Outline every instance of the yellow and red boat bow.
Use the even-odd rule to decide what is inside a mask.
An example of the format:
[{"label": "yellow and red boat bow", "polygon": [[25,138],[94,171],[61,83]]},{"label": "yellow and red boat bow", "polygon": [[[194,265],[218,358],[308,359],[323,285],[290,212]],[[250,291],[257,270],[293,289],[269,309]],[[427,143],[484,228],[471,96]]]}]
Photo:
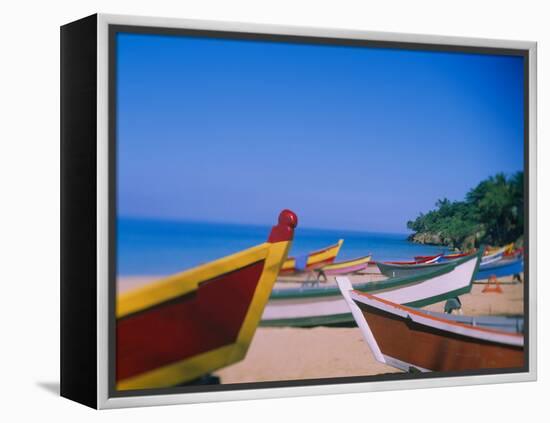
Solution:
[{"label": "yellow and red boat bow", "polygon": [[166,278],[118,296],[116,304],[116,385],[118,390],[147,389],[173,386],[194,380],[205,374],[238,361],[244,358],[271,292],[273,285],[290,248],[298,218],[292,211],[285,210],[280,214],[278,224],[274,226],[267,242],[237,253]]}]

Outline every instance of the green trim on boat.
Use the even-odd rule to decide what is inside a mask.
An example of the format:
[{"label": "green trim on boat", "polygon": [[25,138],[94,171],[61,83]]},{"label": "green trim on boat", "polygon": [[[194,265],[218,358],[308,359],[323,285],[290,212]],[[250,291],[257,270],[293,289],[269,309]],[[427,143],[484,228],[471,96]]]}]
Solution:
[{"label": "green trim on boat", "polygon": [[[354,289],[364,292],[379,291],[419,282],[451,272],[460,263],[456,262],[450,262],[432,271],[428,271],[413,275],[397,278],[390,278],[385,280],[362,283],[354,285]],[[286,288],[273,290],[270,297],[270,301],[304,298],[310,298],[332,296],[342,296],[337,286],[329,286],[318,288]]]},{"label": "green trim on boat", "polygon": [[472,274],[469,285],[459,289],[435,296],[412,302],[404,304],[406,306],[419,308],[423,307],[440,302],[462,295],[470,293],[473,286],[478,269],[480,265],[481,261],[485,248],[484,246],[480,246],[479,250],[475,255],[473,254],[459,259],[455,261],[455,263],[459,262],[462,263],[468,260],[463,259],[469,259],[477,255],[476,265]]},{"label": "green trim on boat", "polygon": [[434,270],[449,263],[455,263],[458,265],[463,263],[469,260],[476,255],[480,256],[484,250],[484,246],[476,253],[447,262],[437,263],[402,264],[397,264],[377,262],[377,265],[382,274],[389,277],[406,277],[415,274],[423,273],[432,269]]},{"label": "green trim on boat", "polygon": [[476,279],[477,274],[482,261],[482,258],[486,248],[485,245],[481,245],[477,254],[478,255],[478,259],[470,282],[470,290],[473,285]]},{"label": "green trim on boat", "polygon": [[449,299],[457,297],[461,295],[469,293],[471,290],[471,284],[467,286],[453,291],[450,291],[439,295],[408,303],[403,304],[406,306],[412,307],[419,308],[434,304],[440,302],[445,301]]},{"label": "green trim on boat", "polygon": [[[398,278],[391,278],[386,280],[354,285],[354,289],[364,292],[375,291],[391,288],[402,285],[418,282],[450,272],[458,265],[472,259],[477,255],[476,266],[472,275],[469,285],[459,289],[435,296],[416,301],[405,303],[406,306],[419,308],[447,300],[470,292],[472,288],[481,260],[485,247],[481,247],[478,253],[448,263],[444,266],[438,267],[435,271],[427,272],[421,274]],[[354,320],[351,313],[283,319],[262,320],[259,326],[266,327],[303,327],[328,326],[348,324],[354,324]],[[270,301],[279,299],[308,298],[328,296],[342,296],[337,287],[323,287],[325,288],[285,289],[274,291],[278,294],[276,298],[271,297]]]},{"label": "green trim on boat", "polygon": [[299,318],[264,320],[260,321],[260,326],[265,327],[303,327],[326,326],[355,322],[351,313],[344,313],[342,314],[338,314],[323,316],[311,316]]},{"label": "green trim on boat", "polygon": [[[259,325],[262,327],[304,327],[329,326],[355,322],[351,313],[345,313],[343,314],[338,314],[322,316],[312,316],[297,318],[282,319],[262,320]],[[469,293],[471,289],[471,284],[469,286],[418,301],[409,302],[404,304],[406,306],[419,308],[440,302]]]},{"label": "green trim on boat", "polygon": [[438,263],[423,264],[413,265],[405,265],[389,264],[385,263],[377,262],[377,266],[382,274],[389,277],[404,277],[410,275],[423,273],[432,270],[445,266],[448,262]]}]

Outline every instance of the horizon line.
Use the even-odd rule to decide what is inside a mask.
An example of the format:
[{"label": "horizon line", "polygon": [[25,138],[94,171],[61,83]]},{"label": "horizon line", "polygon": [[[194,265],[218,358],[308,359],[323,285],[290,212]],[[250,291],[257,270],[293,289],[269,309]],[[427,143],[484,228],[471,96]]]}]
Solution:
[{"label": "horizon line", "polygon": [[[232,225],[236,226],[241,225],[261,227],[270,227],[277,223],[276,218],[272,224],[263,223],[249,223],[229,221],[203,220],[188,218],[165,217],[143,216],[117,215],[115,219],[130,219],[139,220],[162,221],[177,223],[187,222],[194,223],[221,224]],[[298,225],[299,229],[335,231],[341,231],[363,233],[388,234],[395,235],[409,235],[415,231],[404,232],[392,231],[381,231],[365,229],[364,230],[358,229],[352,229],[328,227],[302,226]]]}]

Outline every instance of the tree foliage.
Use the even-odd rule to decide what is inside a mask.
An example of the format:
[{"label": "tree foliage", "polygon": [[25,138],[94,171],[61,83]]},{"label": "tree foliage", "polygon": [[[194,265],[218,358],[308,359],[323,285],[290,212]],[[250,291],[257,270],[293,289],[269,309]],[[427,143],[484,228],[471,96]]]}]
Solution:
[{"label": "tree foliage", "polygon": [[504,174],[500,173],[485,180],[468,192],[464,201],[451,201],[445,198],[437,201],[435,209],[425,213],[421,213],[415,220],[407,222],[407,227],[416,233],[411,238],[418,234],[428,234],[438,243],[454,247],[465,249],[482,244],[501,245],[516,241],[523,234],[524,216],[523,172],[518,172],[508,177]]}]

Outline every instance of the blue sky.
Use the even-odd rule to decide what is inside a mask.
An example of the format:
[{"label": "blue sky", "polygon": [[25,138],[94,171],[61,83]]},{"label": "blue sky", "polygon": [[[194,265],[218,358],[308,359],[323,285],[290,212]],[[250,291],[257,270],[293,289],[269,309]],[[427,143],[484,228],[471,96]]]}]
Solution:
[{"label": "blue sky", "polygon": [[117,40],[117,90],[118,216],[124,216],[260,224],[272,224],[281,208],[292,208],[299,216],[301,226],[309,227],[405,233],[407,221],[432,208],[438,198],[462,199],[467,191],[483,179],[498,172],[511,173],[523,169],[523,62],[521,57],[229,40],[179,36],[119,34]]}]

